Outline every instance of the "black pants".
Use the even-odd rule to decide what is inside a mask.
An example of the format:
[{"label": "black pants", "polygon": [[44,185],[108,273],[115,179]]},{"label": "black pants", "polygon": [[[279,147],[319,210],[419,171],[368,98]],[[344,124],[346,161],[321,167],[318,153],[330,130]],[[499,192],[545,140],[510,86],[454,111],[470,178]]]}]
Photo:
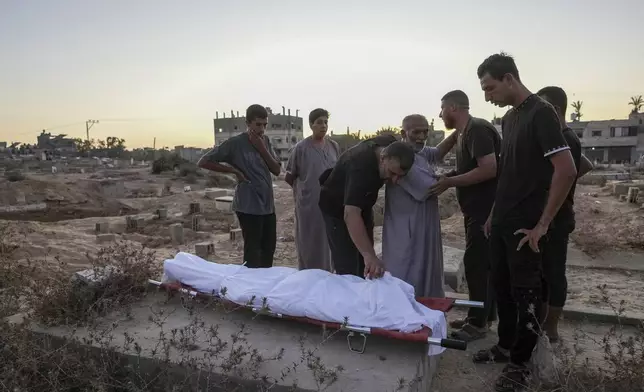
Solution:
[{"label": "black pants", "polygon": [[567,298],[567,289],[566,266],[569,236],[575,226],[566,225],[561,227],[553,226],[549,231],[547,241],[544,242],[543,262],[544,274],[544,278],[547,289],[547,300],[549,305],[553,307],[563,307]]},{"label": "black pants", "polygon": [[470,216],[464,216],[464,221],[466,241],[466,245],[464,257],[464,263],[465,275],[468,286],[470,300],[484,302],[485,306],[483,309],[479,308],[470,308],[468,312],[468,322],[477,327],[481,328],[486,327],[488,323],[496,320],[496,305],[494,291],[491,279],[491,272],[490,249],[489,242],[483,232],[483,227],[486,218],[477,218]]},{"label": "black pants", "polygon": [[[322,213],[324,219],[328,241],[331,253],[333,266],[335,270],[336,274],[343,275],[347,274],[364,277],[365,264],[362,256],[356,247],[351,238],[344,220]],[[363,212],[362,216],[371,242],[373,245],[373,230],[374,226],[372,213],[370,209],[367,213]]]},{"label": "black pants", "polygon": [[538,338],[537,334],[543,298],[542,271],[542,260],[543,244],[539,253],[535,252],[530,248],[528,243],[524,244],[521,249],[517,251],[518,244],[523,235],[515,235],[516,230],[523,228],[531,229],[534,225],[505,227],[493,226],[490,238],[490,244],[492,252],[492,267],[493,283],[495,287],[499,321],[498,326],[499,346],[510,351],[510,358],[513,363],[520,365],[527,363],[530,359]]},{"label": "black pants", "polygon": [[273,266],[273,259],[276,247],[276,214],[262,215],[255,215],[236,212],[238,218],[244,241],[244,261],[249,268],[269,268]]}]

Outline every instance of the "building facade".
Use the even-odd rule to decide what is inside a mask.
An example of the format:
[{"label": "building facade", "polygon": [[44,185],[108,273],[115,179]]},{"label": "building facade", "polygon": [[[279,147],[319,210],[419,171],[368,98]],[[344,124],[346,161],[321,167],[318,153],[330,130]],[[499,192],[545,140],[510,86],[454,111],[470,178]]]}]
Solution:
[{"label": "building facade", "polygon": [[572,121],[567,124],[579,137],[584,155],[592,161],[603,163],[636,163],[644,153],[644,113],[631,113],[628,119],[617,119],[594,121]]},{"label": "building facade", "polygon": [[39,149],[59,152],[62,154],[70,154],[76,152],[76,144],[73,138],[67,138],[65,134],[59,135],[53,135],[50,133],[46,133],[44,129],[37,137],[37,148]]},{"label": "building facade", "polygon": [[194,147],[185,147],[183,145],[179,146],[175,146],[174,149],[175,153],[183,159],[191,162],[198,163],[199,159],[208,151],[203,149]]},{"label": "building facade", "polygon": [[[272,146],[277,154],[283,162],[287,161],[291,150],[297,142],[303,140],[303,118],[299,116],[299,110],[297,110],[295,115],[291,115],[291,110],[283,108],[282,113],[273,114],[271,108],[267,107],[269,114],[266,135],[271,142]],[[221,118],[218,112],[213,120],[215,145],[220,145],[226,140],[230,138],[246,131],[246,120],[245,116],[239,116],[239,112],[235,114],[232,110],[227,118],[225,113]]]}]

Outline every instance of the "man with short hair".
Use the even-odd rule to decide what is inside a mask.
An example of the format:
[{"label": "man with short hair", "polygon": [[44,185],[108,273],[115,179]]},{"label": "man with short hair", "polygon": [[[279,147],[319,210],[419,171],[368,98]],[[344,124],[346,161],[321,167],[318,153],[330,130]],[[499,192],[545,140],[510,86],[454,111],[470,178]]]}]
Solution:
[{"label": "man with short hair", "polygon": [[460,329],[452,333],[455,338],[468,341],[484,338],[491,324],[496,318],[493,288],[490,282],[490,260],[489,243],[483,232],[483,227],[491,211],[496,191],[497,164],[501,142],[500,136],[494,126],[486,120],[471,116],[469,112],[469,98],[462,90],[456,90],[446,93],[441,100],[441,116],[447,129],[455,129],[459,135],[456,147],[456,170],[439,179],[437,183],[430,189],[430,194],[439,195],[450,187],[455,187],[458,201],[464,218],[466,244],[463,261],[470,300],[484,302],[485,308],[470,308],[466,319],[453,322],[450,326]]},{"label": "man with short hair", "polygon": [[320,176],[321,187],[319,205],[323,215],[334,267],[337,274],[349,274],[369,278],[380,278],[384,272],[382,262],[376,254],[373,245],[373,230],[374,226],[372,209],[377,200],[379,191],[385,180],[395,183],[407,174],[414,161],[414,150],[405,143],[397,141],[394,135],[381,135],[361,142],[341,155],[333,168],[326,171]]},{"label": "man with short hair", "polygon": [[292,187],[295,201],[295,239],[299,269],[320,269],[332,271],[331,256],[326,235],[326,228],[318,205],[320,190],[319,177],[325,171],[334,166],[340,154],[339,144],[326,136],[328,127],[329,112],[321,107],[310,112],[309,119],[312,135],[299,142],[293,149],[287,162],[285,181]]},{"label": "man with short hair", "polygon": [[[575,228],[574,197],[577,179],[575,179],[565,200],[552,222],[547,234],[548,240],[544,242],[543,260],[545,281],[547,288],[547,299],[544,303],[542,318],[544,331],[552,343],[558,341],[558,323],[567,295],[566,264],[569,235]],[[558,114],[564,137],[569,147],[577,169],[579,178],[592,170],[593,165],[581,152],[581,144],[577,136],[572,129],[568,127],[565,121],[567,104],[567,95],[562,88],[555,86],[547,86],[538,91],[537,95],[552,105]]]},{"label": "man with short hair", "polygon": [[386,270],[396,277],[413,286],[416,297],[444,297],[444,283],[443,252],[441,234],[440,214],[437,197],[428,196],[427,191],[436,182],[434,168],[454,146],[459,132],[455,132],[435,147],[425,147],[431,129],[426,117],[419,114],[413,114],[403,118],[401,134],[403,141],[411,145],[416,153],[414,164],[408,174],[395,184],[387,182],[385,190],[385,202],[382,241],[382,257]]},{"label": "man with short hair", "polygon": [[246,115],[247,132],[231,137],[205,154],[198,163],[199,167],[217,172],[234,174],[238,180],[232,205],[238,219],[244,241],[244,261],[249,268],[272,268],[276,242],[276,220],[272,176],[280,174],[281,164],[265,132],[268,121],[268,112],[263,106],[255,104],[248,107]]},{"label": "man with short hair", "polygon": [[543,243],[542,239],[567,196],[577,173],[574,161],[562,132],[560,120],[552,106],[531,92],[522,84],[514,59],[509,55],[503,53],[490,56],[478,67],[477,74],[486,100],[500,107],[513,106],[502,119],[503,135],[499,162],[497,192],[491,214],[485,225],[484,232],[489,235],[492,254],[493,274],[498,311],[498,343],[489,349],[477,352],[473,357],[475,363],[500,362],[509,362],[496,382],[496,391],[518,391],[525,386],[529,373],[527,365],[538,340],[538,329],[543,299],[542,266]]}]

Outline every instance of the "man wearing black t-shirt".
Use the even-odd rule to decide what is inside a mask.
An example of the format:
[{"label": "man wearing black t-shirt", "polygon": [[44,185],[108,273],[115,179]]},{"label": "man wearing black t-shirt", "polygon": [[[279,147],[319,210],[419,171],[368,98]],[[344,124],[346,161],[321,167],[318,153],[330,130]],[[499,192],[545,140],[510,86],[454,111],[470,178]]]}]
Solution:
[{"label": "man wearing black t-shirt", "polygon": [[516,391],[524,387],[529,373],[527,366],[538,338],[537,334],[543,298],[542,267],[542,239],[567,196],[577,173],[574,161],[562,132],[560,121],[552,106],[528,90],[522,83],[514,59],[502,53],[489,56],[478,68],[477,73],[486,100],[500,107],[513,106],[503,118],[502,125],[503,136],[497,176],[497,191],[493,208],[483,230],[489,235],[492,258],[492,274],[495,287],[499,321],[498,328],[499,342],[492,348],[475,353],[473,360],[478,363],[493,362],[509,362],[496,382],[496,391]]},{"label": "man wearing black t-shirt", "polygon": [[414,150],[408,144],[397,141],[394,135],[381,135],[361,142],[341,155],[334,168],[326,171],[320,176],[321,187],[319,204],[325,223],[334,268],[337,274],[349,274],[371,278],[381,277],[384,272],[382,262],[377,256],[373,247],[373,230],[374,226],[372,209],[377,200],[379,191],[385,180],[395,183],[409,171],[415,159]]},{"label": "man wearing black t-shirt", "polygon": [[437,195],[451,187],[456,187],[457,198],[464,217],[466,244],[463,261],[470,300],[484,302],[484,309],[470,308],[466,320],[457,320],[450,324],[454,328],[459,328],[451,336],[462,340],[471,341],[485,337],[489,324],[496,319],[496,309],[494,305],[492,286],[489,282],[490,274],[490,264],[489,243],[483,232],[483,227],[491,211],[496,191],[497,160],[500,150],[501,138],[493,125],[484,119],[472,117],[469,112],[469,98],[462,90],[455,90],[448,93],[441,99],[441,116],[447,129],[456,129],[459,133],[456,149],[456,170],[439,179],[437,183],[430,188],[430,193]]},{"label": "man wearing black t-shirt", "polygon": [[[569,235],[575,229],[574,198],[576,183],[575,179],[565,200],[551,224],[544,245],[543,257],[544,275],[548,297],[544,307],[544,315],[542,313],[543,329],[552,342],[558,341],[558,323],[567,295],[566,263]],[[578,174],[577,179],[592,170],[592,164],[581,152],[581,144],[577,136],[572,129],[568,127],[565,121],[567,102],[567,95],[562,88],[554,86],[547,86],[538,91],[537,95],[552,105],[558,114],[565,139],[573,157]]]}]

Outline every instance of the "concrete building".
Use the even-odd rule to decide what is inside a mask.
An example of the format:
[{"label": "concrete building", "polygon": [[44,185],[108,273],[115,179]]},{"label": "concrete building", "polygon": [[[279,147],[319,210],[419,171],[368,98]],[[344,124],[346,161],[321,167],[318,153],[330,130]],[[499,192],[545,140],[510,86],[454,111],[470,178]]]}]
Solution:
[{"label": "concrete building", "polygon": [[185,147],[182,145],[180,146],[175,146],[174,149],[176,154],[182,158],[188,161],[192,162],[197,163],[202,156],[208,151],[200,148],[192,147]]},{"label": "concrete building", "polygon": [[[268,124],[266,133],[273,147],[283,162],[287,161],[291,150],[297,142],[303,140],[303,129],[304,125],[303,118],[299,116],[299,110],[295,110],[295,115],[291,115],[291,109],[282,108],[282,113],[273,114],[271,108],[267,107],[269,113]],[[232,110],[228,118],[224,112],[220,118],[218,111],[213,121],[215,145],[219,145],[229,138],[246,131],[246,120],[245,116],[240,116],[238,110],[235,114]]]},{"label": "concrete building", "polygon": [[74,139],[65,137],[67,136],[63,134],[59,135],[53,135],[50,133],[46,133],[44,129],[37,137],[37,149],[47,150],[59,152],[62,154],[67,154],[76,152],[76,145]]},{"label": "concrete building", "polygon": [[617,119],[593,121],[578,121],[574,120],[568,123],[568,126],[575,131],[581,142],[583,152],[590,160],[605,163],[636,163],[644,151],[644,113],[631,113],[628,119]]}]

